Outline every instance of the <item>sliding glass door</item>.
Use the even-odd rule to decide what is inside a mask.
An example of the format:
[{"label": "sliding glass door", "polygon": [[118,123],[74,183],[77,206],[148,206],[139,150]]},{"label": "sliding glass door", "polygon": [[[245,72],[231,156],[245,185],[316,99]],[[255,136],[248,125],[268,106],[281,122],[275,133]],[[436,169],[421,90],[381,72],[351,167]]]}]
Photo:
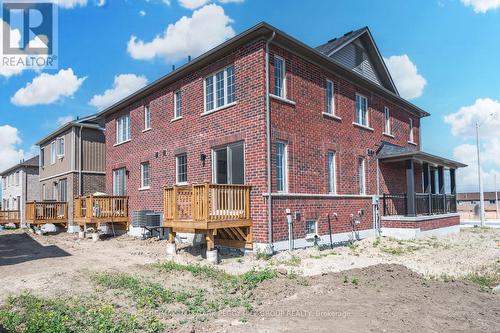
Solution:
[{"label": "sliding glass door", "polygon": [[213,154],[214,159],[213,168],[213,178],[216,184],[244,184],[244,142],[240,142],[232,144],[220,148],[214,149]]}]

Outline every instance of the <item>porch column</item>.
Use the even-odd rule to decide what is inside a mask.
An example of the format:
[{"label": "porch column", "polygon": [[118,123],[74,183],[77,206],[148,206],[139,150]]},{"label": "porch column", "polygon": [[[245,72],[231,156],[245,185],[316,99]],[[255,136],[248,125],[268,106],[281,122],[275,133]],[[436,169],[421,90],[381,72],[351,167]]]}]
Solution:
[{"label": "porch column", "polygon": [[435,186],[435,169],[431,168],[433,169],[430,169],[430,173],[431,189],[431,193],[433,194],[437,193]]},{"label": "porch column", "polygon": [[442,166],[438,166],[437,170],[438,172],[438,193],[442,195],[441,199],[442,201],[442,209],[441,213],[445,213],[447,212],[446,201],[445,191],[444,178],[444,169]]},{"label": "porch column", "polygon": [[456,195],[456,179],[455,174],[456,170],[455,169],[451,169],[449,170],[450,174],[450,178],[451,192],[452,195]]},{"label": "porch column", "polygon": [[428,197],[427,202],[428,200],[428,214],[431,215],[432,213],[432,184],[431,169],[429,165],[429,163],[425,162],[423,164],[423,169],[424,187],[423,189],[425,193],[427,193]]},{"label": "porch column", "polygon": [[406,211],[407,216],[416,216],[415,211],[415,194],[414,171],[414,163],[412,159],[410,159],[406,161],[406,172],[407,202],[407,213]]}]

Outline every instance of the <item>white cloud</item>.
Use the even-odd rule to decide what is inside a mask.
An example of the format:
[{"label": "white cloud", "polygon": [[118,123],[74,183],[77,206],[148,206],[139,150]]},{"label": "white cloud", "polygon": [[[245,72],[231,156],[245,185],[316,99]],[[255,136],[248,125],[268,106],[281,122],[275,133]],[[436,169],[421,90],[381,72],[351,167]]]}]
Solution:
[{"label": "white cloud", "polygon": [[404,55],[395,55],[388,58],[383,58],[386,64],[398,90],[401,96],[406,99],[413,99],[421,96],[427,82],[423,76],[419,74],[416,66],[405,53]]},{"label": "white cloud", "polygon": [[79,78],[74,74],[72,68],[65,69],[67,70],[62,69],[54,75],[43,73],[36,77],[23,88],[19,89],[11,99],[12,103],[18,106],[30,106],[42,104],[50,104],[55,102],[64,97],[69,97],[74,95],[86,78],[86,77]]},{"label": "white cloud", "polygon": [[[470,144],[462,144],[454,148],[453,155],[455,159],[468,165],[467,167],[458,169],[457,172],[457,190],[460,192],[475,192],[479,190],[477,158],[477,152],[476,145]],[[484,191],[490,191],[494,190],[494,176],[496,173],[499,183],[500,181],[500,159],[488,154],[495,153],[497,157],[500,152],[500,142],[496,142],[497,146],[491,146],[486,142],[481,145],[481,173]],[[495,159],[492,164],[492,159]]]},{"label": "white cloud", "polygon": [[146,12],[144,10],[140,10],[139,13],[140,16],[142,17],[146,16]]},{"label": "white cloud", "polygon": [[87,5],[87,0],[53,0],[54,3],[59,5],[60,7],[68,9],[73,8],[77,6],[82,6],[82,7]]},{"label": "white cloud", "polygon": [[75,119],[74,118],[72,115],[65,115],[67,116],[62,116],[57,118],[57,124],[60,126],[62,126],[71,121]]},{"label": "white cloud", "polygon": [[103,94],[99,95],[94,95],[89,102],[89,104],[99,109],[103,109],[124,98],[143,87],[147,84],[147,79],[143,76],[139,76],[132,74],[120,74],[122,75],[115,76],[113,86],[112,88],[106,90]]},{"label": "white cloud", "polygon": [[209,2],[211,0],[179,0],[179,4],[183,7],[187,9],[192,9],[190,10],[196,9],[203,6]]},{"label": "white cloud", "polygon": [[490,10],[494,10],[500,7],[500,0],[461,0],[464,5],[467,6],[471,6],[476,13],[485,13]]},{"label": "white cloud", "polygon": [[475,136],[475,125],[476,121],[481,124],[481,137],[496,137],[500,136],[500,102],[489,98],[478,98],[473,105],[461,107],[456,113],[446,115],[444,118],[445,123],[451,125],[452,134],[456,136]]},{"label": "white cloud", "polygon": [[243,0],[219,0],[219,2],[223,4],[234,3],[242,3],[245,1]]},{"label": "white cloud", "polygon": [[214,4],[210,4],[199,9],[193,12],[192,17],[188,17],[184,16],[173,24],[169,24],[164,33],[155,37],[152,41],[148,42],[143,41],[134,36],[130,38],[127,49],[130,55],[135,59],[149,60],[158,57],[170,62],[174,62],[190,55],[194,57],[227,40],[236,34],[230,24],[234,21],[230,17],[225,14],[223,8]]},{"label": "white cloud", "polygon": [[23,150],[18,148],[22,141],[21,140],[18,129],[9,125],[0,125],[0,171],[6,170],[8,168],[18,163],[25,155]]},{"label": "white cloud", "polygon": [[97,5],[98,7],[102,7],[106,4],[106,0],[97,0],[96,6]]}]

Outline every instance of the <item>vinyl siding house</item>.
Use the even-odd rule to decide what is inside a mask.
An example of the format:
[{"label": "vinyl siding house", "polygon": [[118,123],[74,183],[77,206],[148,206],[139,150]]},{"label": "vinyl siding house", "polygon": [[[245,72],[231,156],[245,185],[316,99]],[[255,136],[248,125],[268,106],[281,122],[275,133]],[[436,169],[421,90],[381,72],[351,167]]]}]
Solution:
[{"label": "vinyl siding house", "polygon": [[[52,220],[46,222],[68,224],[68,231],[77,230],[74,221],[74,201],[76,197],[105,191],[105,137],[103,128],[95,116],[88,117],[69,122],[36,143],[40,148],[39,185],[41,197],[37,207],[37,215],[43,216],[45,212],[50,211]],[[50,209],[45,209],[40,205],[49,205]],[[30,222],[35,223],[37,219],[33,216]]]},{"label": "vinyl siding house", "polygon": [[[163,214],[163,225],[171,228],[170,241],[174,241],[176,232],[204,233],[209,251],[218,246],[283,249],[311,245],[313,241],[327,242],[331,233],[335,241],[378,234],[412,236],[438,229],[456,230],[459,222],[455,201],[455,170],[464,164],[426,153],[421,150],[420,120],[430,114],[400,97],[368,28],[352,32],[314,48],[310,47],[268,24],[261,23],[220,45],[101,112],[106,128],[106,189],[116,195],[128,195],[130,211],[152,210]],[[450,173],[451,185],[447,190],[444,185],[444,171]]]},{"label": "vinyl siding house", "polygon": [[0,224],[5,223],[13,223],[21,225],[25,225],[25,206],[26,202],[32,201],[40,199],[39,182],[39,156],[35,156],[16,165],[0,173],[2,190],[2,207],[0,210]]}]

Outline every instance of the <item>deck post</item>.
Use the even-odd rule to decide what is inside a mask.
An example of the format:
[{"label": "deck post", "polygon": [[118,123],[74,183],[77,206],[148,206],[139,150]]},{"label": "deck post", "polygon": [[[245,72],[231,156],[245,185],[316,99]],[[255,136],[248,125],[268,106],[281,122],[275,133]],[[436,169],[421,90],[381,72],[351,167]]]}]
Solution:
[{"label": "deck post", "polygon": [[166,249],[167,255],[172,255],[176,254],[176,245],[175,240],[176,234],[171,227],[169,230],[169,233],[167,247],[167,251]]},{"label": "deck post", "polygon": [[173,221],[176,222],[177,218],[177,192],[178,188],[177,185],[174,185],[173,188],[173,200],[172,198],[173,204],[173,208],[172,206],[173,212]]},{"label": "deck post", "polygon": [[208,182],[206,182],[205,185],[205,193],[203,199],[204,200],[203,219],[206,221],[208,221],[209,217],[209,205],[208,207],[210,192],[210,186]]}]

